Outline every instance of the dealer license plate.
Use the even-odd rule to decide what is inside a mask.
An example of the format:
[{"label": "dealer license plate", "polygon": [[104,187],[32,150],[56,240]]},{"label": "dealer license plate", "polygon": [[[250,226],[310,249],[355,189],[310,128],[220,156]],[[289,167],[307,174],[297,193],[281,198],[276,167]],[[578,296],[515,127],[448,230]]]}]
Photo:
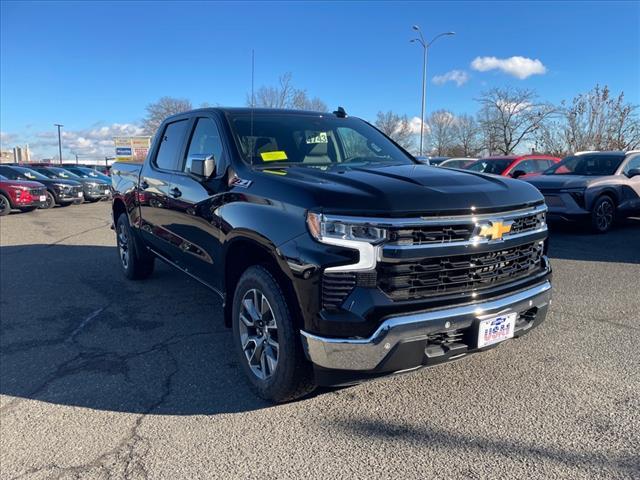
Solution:
[{"label": "dealer license plate", "polygon": [[39,201],[44,202],[46,201],[46,195],[40,195],[39,197]]},{"label": "dealer license plate", "polygon": [[110,191],[109,189],[105,189],[104,193],[107,195],[111,192]]},{"label": "dealer license plate", "polygon": [[78,195],[79,198],[82,198],[83,196],[83,192],[79,192]]},{"label": "dealer license plate", "polygon": [[478,348],[480,348],[498,343],[511,338],[514,336],[515,323],[517,316],[517,312],[515,312],[481,320],[478,333]]}]

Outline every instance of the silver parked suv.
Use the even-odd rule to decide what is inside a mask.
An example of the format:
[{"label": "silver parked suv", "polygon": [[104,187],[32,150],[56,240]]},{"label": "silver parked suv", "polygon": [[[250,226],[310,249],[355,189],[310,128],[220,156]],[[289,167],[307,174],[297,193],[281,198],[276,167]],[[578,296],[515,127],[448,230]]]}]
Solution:
[{"label": "silver parked suv", "polygon": [[566,220],[576,220],[583,219],[590,220],[592,229],[601,234],[611,229],[617,217],[622,217],[640,214],[640,151],[618,152],[609,152],[581,152],[564,159],[539,175],[522,179],[537,187],[544,196],[548,209],[548,219],[559,218]]}]

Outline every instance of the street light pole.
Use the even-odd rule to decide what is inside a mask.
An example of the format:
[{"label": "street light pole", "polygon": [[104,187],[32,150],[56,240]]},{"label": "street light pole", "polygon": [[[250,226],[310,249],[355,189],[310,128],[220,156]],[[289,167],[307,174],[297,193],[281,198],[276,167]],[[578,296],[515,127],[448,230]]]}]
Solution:
[{"label": "street light pole", "polygon": [[54,124],[55,127],[56,125],[58,132],[58,136],[59,156],[59,161],[61,165],[62,163],[62,159],[61,140],[61,127],[63,127],[63,125],[61,124]]},{"label": "street light pole", "polygon": [[418,25],[413,25],[412,29],[418,32],[419,38],[415,38],[409,41],[412,43],[417,42],[423,47],[423,67],[422,90],[421,115],[420,144],[419,155],[423,156],[423,148],[424,128],[426,108],[426,85],[427,71],[428,49],[439,37],[450,35],[455,35],[455,32],[444,32],[437,35],[428,43],[425,41],[421,30]]}]

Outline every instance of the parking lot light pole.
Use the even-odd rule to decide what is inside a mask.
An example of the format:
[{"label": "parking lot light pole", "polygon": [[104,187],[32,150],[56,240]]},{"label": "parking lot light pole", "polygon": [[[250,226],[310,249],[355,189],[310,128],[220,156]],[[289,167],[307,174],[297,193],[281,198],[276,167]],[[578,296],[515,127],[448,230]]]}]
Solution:
[{"label": "parking lot light pole", "polygon": [[444,32],[437,35],[429,42],[427,43],[424,39],[421,29],[418,25],[413,25],[412,29],[418,33],[419,37],[409,41],[412,43],[419,43],[423,48],[423,67],[422,90],[421,115],[420,146],[418,155],[423,156],[423,144],[426,102],[426,79],[427,69],[428,49],[437,39],[443,36],[455,35],[455,32]]},{"label": "parking lot light pole", "polygon": [[59,156],[59,161],[61,165],[62,163],[62,159],[61,140],[61,127],[63,127],[63,125],[61,124],[54,124],[55,127],[56,125],[58,132],[58,136]]}]

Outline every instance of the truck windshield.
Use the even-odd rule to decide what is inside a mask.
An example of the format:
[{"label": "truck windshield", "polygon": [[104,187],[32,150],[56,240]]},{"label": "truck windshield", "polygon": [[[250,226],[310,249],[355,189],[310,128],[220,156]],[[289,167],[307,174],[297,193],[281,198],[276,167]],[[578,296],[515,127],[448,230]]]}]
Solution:
[{"label": "truck windshield", "polygon": [[624,154],[618,155],[580,155],[567,157],[550,168],[544,171],[543,175],[574,175],[597,176],[602,176],[613,175],[624,158]]},{"label": "truck windshield", "polygon": [[382,134],[362,120],[354,118],[339,118],[332,115],[310,115],[290,113],[269,113],[257,111],[252,115],[248,112],[228,114],[234,137],[240,151],[246,162],[258,166],[285,166],[326,167],[334,165],[355,166],[374,164],[415,164],[414,160],[397,147]]}]

